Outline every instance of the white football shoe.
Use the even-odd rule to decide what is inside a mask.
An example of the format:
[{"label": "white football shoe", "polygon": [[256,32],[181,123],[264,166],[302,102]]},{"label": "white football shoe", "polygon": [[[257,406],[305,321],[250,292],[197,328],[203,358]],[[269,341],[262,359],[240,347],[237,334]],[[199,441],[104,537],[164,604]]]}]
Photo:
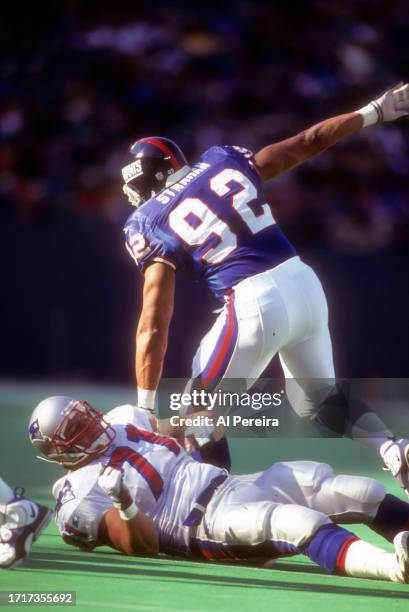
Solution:
[{"label": "white football shoe", "polygon": [[50,521],[52,516],[52,510],[33,501],[23,497],[25,491],[21,488],[15,488],[15,497],[4,507],[4,522],[0,524],[0,568],[9,569],[13,569],[22,563],[29,553],[32,544],[37,538]]},{"label": "white football shoe", "polygon": [[404,489],[407,495],[409,496],[409,440],[405,439],[398,439],[392,438],[388,440],[381,446],[380,451],[384,464],[384,469],[391,472],[392,475],[398,483],[400,487]]},{"label": "white football shoe", "polygon": [[407,583],[409,582],[409,531],[402,531],[396,535],[393,541],[395,549],[396,561],[397,565],[391,577],[392,581],[396,582]]}]

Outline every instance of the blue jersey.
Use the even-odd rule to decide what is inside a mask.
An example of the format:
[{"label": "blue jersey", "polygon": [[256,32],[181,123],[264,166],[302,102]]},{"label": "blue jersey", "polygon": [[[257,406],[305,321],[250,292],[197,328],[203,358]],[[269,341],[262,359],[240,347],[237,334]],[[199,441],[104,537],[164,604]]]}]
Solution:
[{"label": "blue jersey", "polygon": [[124,229],[127,247],[142,273],[151,262],[164,262],[177,269],[184,269],[195,277],[204,280],[218,298],[222,297],[226,291],[242,280],[276,266],[296,254],[294,249],[275,222],[269,205],[264,198],[262,181],[248,150],[230,146],[214,146],[205,152],[187,175],[146,202],[128,218]]}]

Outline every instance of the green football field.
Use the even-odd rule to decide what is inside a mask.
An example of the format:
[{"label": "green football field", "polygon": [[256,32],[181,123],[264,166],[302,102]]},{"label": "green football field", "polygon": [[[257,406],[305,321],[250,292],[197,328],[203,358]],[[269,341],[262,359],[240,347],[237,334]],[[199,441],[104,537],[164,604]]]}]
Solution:
[{"label": "green football field", "polygon": [[[76,610],[208,611],[240,610],[315,611],[322,609],[340,612],[364,610],[395,612],[409,610],[409,585],[398,585],[386,582],[346,578],[329,575],[304,557],[298,556],[278,561],[272,569],[192,562],[166,557],[147,559],[125,557],[107,548],[93,553],[83,553],[63,543],[52,523],[34,545],[29,560],[15,571],[0,571],[0,591],[76,591]],[[100,408],[106,409],[132,399],[132,391],[121,388],[109,388],[2,384],[0,388],[0,408],[2,416],[1,475],[9,484],[25,486],[27,495],[52,506],[51,485],[62,472],[58,467],[36,460],[26,434],[28,416],[36,402],[51,394],[69,394],[86,398]],[[359,473],[375,476],[388,486],[390,492],[401,495],[393,480],[380,469],[378,460],[365,448],[346,440],[254,439],[232,439],[233,471],[239,473],[259,470],[278,460],[311,459],[329,462],[341,473]],[[384,545],[382,539],[364,527],[358,527],[355,532],[375,544]],[[392,551],[391,544],[385,546]]]}]

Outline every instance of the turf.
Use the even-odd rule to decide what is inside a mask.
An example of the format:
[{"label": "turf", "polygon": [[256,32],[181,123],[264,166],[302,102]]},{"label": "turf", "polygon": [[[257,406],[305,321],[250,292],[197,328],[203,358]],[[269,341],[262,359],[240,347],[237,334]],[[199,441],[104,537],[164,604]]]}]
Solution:
[{"label": "turf", "polygon": [[[278,561],[272,569],[193,562],[165,557],[153,560],[124,557],[109,549],[101,549],[96,553],[82,553],[62,543],[53,522],[34,545],[29,560],[15,571],[0,571],[0,590],[25,591],[76,591],[76,610],[90,610],[195,611],[264,610],[313,612],[323,606],[327,609],[336,608],[338,612],[362,610],[398,612],[409,609],[409,586],[377,581],[345,578],[329,575],[304,557],[299,556]],[[0,389],[0,406],[2,422],[1,475],[11,484],[25,485],[27,494],[44,503],[52,504],[51,484],[61,472],[59,468],[36,460],[26,436],[27,419],[34,404],[48,394],[69,393],[88,399],[105,409],[132,398],[132,392],[127,389],[55,386],[1,384]],[[365,448],[346,440],[253,439],[232,439],[234,472],[239,473],[259,470],[277,460],[300,458],[328,461],[341,473],[360,473],[375,476],[387,485],[390,493],[401,494],[389,476],[380,470],[378,460]],[[354,531],[374,544],[384,545],[382,539],[363,526]]]}]

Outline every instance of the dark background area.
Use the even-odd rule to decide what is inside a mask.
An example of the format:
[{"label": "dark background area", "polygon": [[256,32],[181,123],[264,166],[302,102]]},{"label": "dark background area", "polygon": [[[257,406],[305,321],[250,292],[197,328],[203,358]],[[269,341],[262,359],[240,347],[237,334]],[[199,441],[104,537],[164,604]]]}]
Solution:
[{"label": "dark background area", "polygon": [[[409,9],[401,0],[310,1],[296,4],[242,1],[190,5],[186,2],[55,2],[9,7],[0,18],[0,203],[2,286],[0,309],[0,376],[133,382],[134,330],[137,318],[140,285],[137,272],[123,245],[122,224],[131,210],[122,194],[120,171],[131,143],[143,135],[160,134],[177,140],[192,161],[212,144],[238,144],[255,150],[331,115],[358,108],[393,83],[409,77]],[[409,121],[401,121],[364,130],[302,167],[271,182],[266,191],[277,219],[299,250],[300,255],[317,270],[327,291],[338,372],[341,376],[408,377],[408,324],[409,168],[408,159]],[[165,370],[165,376],[187,376],[195,346],[210,324],[214,302],[205,289],[181,277],[178,281],[177,305]]]}]

